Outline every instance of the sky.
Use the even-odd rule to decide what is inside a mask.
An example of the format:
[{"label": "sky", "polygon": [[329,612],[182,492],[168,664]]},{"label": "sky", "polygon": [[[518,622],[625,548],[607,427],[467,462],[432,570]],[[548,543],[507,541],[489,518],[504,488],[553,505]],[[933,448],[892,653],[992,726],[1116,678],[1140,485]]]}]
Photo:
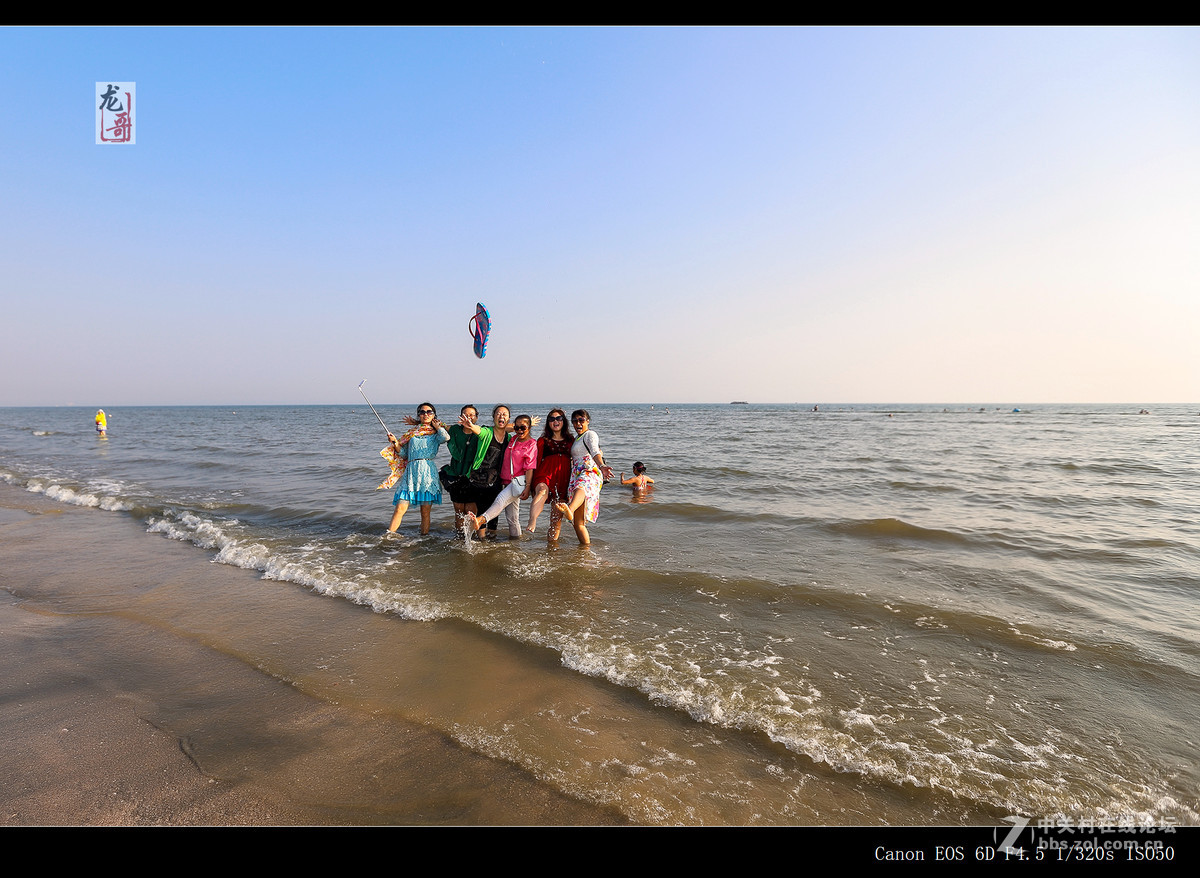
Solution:
[{"label": "sky", "polygon": [[[6,126],[0,154],[0,405],[354,404],[361,379],[376,403],[526,400],[571,406],[607,402],[1200,402],[1200,29],[764,28],[0,28]],[[96,82],[136,82],[136,145],[95,144]],[[467,324],[481,301],[495,322],[485,360],[473,356]]]}]

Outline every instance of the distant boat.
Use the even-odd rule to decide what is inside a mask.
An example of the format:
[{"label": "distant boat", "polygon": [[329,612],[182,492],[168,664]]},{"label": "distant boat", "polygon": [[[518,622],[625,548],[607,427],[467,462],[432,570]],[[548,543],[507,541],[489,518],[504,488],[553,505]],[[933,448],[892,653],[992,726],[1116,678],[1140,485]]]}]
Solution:
[{"label": "distant boat", "polygon": [[734,405],[745,405],[750,404],[746,401],[743,401],[739,400],[737,401],[733,401],[729,404]]}]

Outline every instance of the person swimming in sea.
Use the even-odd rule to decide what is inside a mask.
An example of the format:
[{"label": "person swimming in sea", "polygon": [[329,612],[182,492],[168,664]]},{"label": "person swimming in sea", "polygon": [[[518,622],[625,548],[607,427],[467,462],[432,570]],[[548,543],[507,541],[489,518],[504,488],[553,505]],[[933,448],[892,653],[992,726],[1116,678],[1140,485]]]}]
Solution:
[{"label": "person swimming in sea", "polygon": [[654,479],[645,474],[646,468],[642,461],[638,461],[633,464],[633,476],[626,480],[624,472],[620,472],[621,484],[632,486],[635,494],[641,493],[654,484]]}]

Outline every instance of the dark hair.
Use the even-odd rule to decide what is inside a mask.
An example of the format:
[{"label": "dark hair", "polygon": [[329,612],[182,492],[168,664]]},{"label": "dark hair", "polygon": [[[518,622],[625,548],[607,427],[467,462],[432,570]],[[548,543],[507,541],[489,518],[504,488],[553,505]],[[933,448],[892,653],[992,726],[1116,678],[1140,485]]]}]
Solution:
[{"label": "dark hair", "polygon": [[523,419],[527,421],[530,427],[530,432],[532,429],[532,418],[528,415],[522,414],[516,416],[513,420],[514,425],[518,421]]},{"label": "dark hair", "polygon": [[436,407],[432,403],[428,402],[423,402],[418,404],[417,408],[419,411],[422,407],[426,406],[432,410],[435,418],[437,417]]},{"label": "dark hair", "polygon": [[460,415],[465,414],[465,411],[469,408],[475,410],[478,416],[478,407],[472,404],[465,404],[460,410]]},{"label": "dark hair", "polygon": [[638,461],[633,464],[633,471],[635,475],[643,473],[646,469],[645,465],[640,461]]},{"label": "dark hair", "polygon": [[578,409],[573,412],[571,416],[572,423],[576,417],[582,416],[587,419],[590,424],[590,413],[585,409]]},{"label": "dark hair", "polygon": [[563,421],[561,432],[564,439],[573,439],[574,437],[570,428],[570,424],[565,412],[560,408],[553,408],[547,413],[546,424],[543,434],[543,438],[548,439],[553,439],[553,431],[550,425],[550,420],[556,413],[562,417]]}]

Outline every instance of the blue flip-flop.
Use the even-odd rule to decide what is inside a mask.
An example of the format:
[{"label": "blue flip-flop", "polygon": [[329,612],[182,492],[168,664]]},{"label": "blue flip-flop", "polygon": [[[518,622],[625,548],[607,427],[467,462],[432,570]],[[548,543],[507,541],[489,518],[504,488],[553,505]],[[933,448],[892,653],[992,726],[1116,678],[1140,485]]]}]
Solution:
[{"label": "blue flip-flop", "polygon": [[[475,314],[468,323],[468,327],[474,339],[474,352],[477,357],[483,359],[486,354],[486,348],[490,331],[490,316],[488,311],[482,303],[477,303],[477,309]],[[476,324],[472,330],[471,326],[472,323]]]}]

